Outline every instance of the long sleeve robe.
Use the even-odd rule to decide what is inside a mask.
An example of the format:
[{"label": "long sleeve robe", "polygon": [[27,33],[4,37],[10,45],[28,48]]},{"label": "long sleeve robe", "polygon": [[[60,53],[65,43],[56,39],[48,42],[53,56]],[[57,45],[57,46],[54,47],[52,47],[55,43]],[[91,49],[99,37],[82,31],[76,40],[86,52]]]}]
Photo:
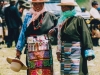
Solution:
[{"label": "long sleeve robe", "polygon": [[[81,64],[82,64],[81,68],[82,66],[82,73],[83,71],[84,75],[87,75],[88,74],[87,63],[87,58],[85,56],[85,51],[87,51],[92,50],[93,52],[92,48],[93,50],[93,46],[91,38],[91,34],[89,29],[85,21],[82,17],[75,17],[75,16],[70,18],[67,20],[68,21],[61,25],[58,25],[58,34],[57,38],[58,38],[57,52],[61,52],[61,42],[64,41],[69,42],[76,41],[81,43],[81,53],[82,59],[81,57],[82,61]],[[66,30],[65,28],[66,26]]]}]

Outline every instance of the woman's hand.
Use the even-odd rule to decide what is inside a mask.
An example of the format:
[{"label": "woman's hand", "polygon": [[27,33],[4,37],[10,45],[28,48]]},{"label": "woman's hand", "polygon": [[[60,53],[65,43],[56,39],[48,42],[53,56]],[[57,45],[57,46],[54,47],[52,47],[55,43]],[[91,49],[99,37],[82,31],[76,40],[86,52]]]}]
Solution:
[{"label": "woman's hand", "polygon": [[92,60],[92,56],[88,56],[87,59],[88,61]]},{"label": "woman's hand", "polygon": [[16,51],[16,58],[20,59],[21,53],[21,51],[17,50]]},{"label": "woman's hand", "polygon": [[88,50],[85,50],[85,56],[88,61],[92,60],[96,57],[95,56],[94,50],[90,49],[86,49]]},{"label": "woman's hand", "polygon": [[50,29],[48,33],[49,35],[53,35],[55,33],[55,29]]},{"label": "woman's hand", "polygon": [[57,54],[57,59],[60,63],[61,61],[61,55],[60,57],[61,53],[59,52],[55,53]]}]

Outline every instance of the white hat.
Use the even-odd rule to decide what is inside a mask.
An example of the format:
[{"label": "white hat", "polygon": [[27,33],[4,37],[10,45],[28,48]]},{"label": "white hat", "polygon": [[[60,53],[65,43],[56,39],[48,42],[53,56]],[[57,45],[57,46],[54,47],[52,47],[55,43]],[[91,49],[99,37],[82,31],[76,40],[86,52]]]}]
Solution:
[{"label": "white hat", "polygon": [[18,59],[6,58],[8,59],[6,59],[9,64],[11,64],[10,67],[13,71],[18,72],[21,70],[27,70],[28,68]]},{"label": "white hat", "polygon": [[78,4],[73,0],[61,0],[61,3],[57,5],[60,6],[76,6]]},{"label": "white hat", "polygon": [[26,2],[21,5],[27,8],[31,8],[32,7],[30,2]]}]

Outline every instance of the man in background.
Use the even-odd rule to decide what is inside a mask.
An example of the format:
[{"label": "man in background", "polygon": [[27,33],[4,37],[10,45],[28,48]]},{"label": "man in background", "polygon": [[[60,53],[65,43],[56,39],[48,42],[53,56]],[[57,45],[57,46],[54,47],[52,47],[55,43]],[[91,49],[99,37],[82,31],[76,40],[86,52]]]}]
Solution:
[{"label": "man in background", "polygon": [[26,1],[24,0],[18,0],[16,4],[16,8],[17,7],[20,14],[20,17],[22,17],[23,11],[24,10],[23,5]]},{"label": "man in background", "polygon": [[98,2],[96,1],[94,1],[91,3],[92,7],[90,10],[90,13],[93,18],[100,20],[100,15],[97,9],[98,7]]},{"label": "man in background", "polygon": [[4,5],[4,0],[0,0],[0,44],[4,44],[4,15],[2,10]]},{"label": "man in background", "polygon": [[31,7],[32,7],[31,2],[28,1],[22,4],[22,5],[24,9],[23,12],[22,17],[22,21],[24,21],[24,19],[27,13],[31,12],[29,11]]},{"label": "man in background", "polygon": [[8,28],[8,39],[7,46],[8,48],[12,47],[12,45],[13,39],[15,41],[15,45],[16,45],[19,35],[19,28],[20,28],[22,24],[22,20],[21,20],[19,12],[16,6],[15,7],[16,1],[17,0],[10,0],[10,6],[6,7],[4,12],[5,16],[5,20]]},{"label": "man in background", "polygon": [[[98,2],[96,1],[94,1],[91,3],[92,7],[90,10],[91,17],[92,19],[90,23],[91,24],[90,27],[93,34],[92,37],[93,45],[95,46],[99,46],[99,38],[97,38],[93,32],[95,29],[95,32],[98,28],[99,23],[100,25],[100,14],[97,9],[98,7]],[[95,37],[94,38],[94,36],[95,36]]]}]

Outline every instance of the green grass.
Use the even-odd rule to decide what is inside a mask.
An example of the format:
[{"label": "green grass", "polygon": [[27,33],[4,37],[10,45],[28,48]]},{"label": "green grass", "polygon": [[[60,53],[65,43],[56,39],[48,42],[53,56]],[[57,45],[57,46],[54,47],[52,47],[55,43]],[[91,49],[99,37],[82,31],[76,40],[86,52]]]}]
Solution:
[{"label": "green grass", "polygon": [[[93,0],[76,0],[76,1],[79,5],[81,7],[86,7],[88,11],[89,9],[90,11],[91,5],[91,1],[95,1]],[[100,0],[94,0],[97,1],[100,6]]]},{"label": "green grass", "polygon": [[90,4],[89,0],[76,0],[76,1],[79,5],[81,7],[85,7],[89,10],[91,7],[91,2]]}]

